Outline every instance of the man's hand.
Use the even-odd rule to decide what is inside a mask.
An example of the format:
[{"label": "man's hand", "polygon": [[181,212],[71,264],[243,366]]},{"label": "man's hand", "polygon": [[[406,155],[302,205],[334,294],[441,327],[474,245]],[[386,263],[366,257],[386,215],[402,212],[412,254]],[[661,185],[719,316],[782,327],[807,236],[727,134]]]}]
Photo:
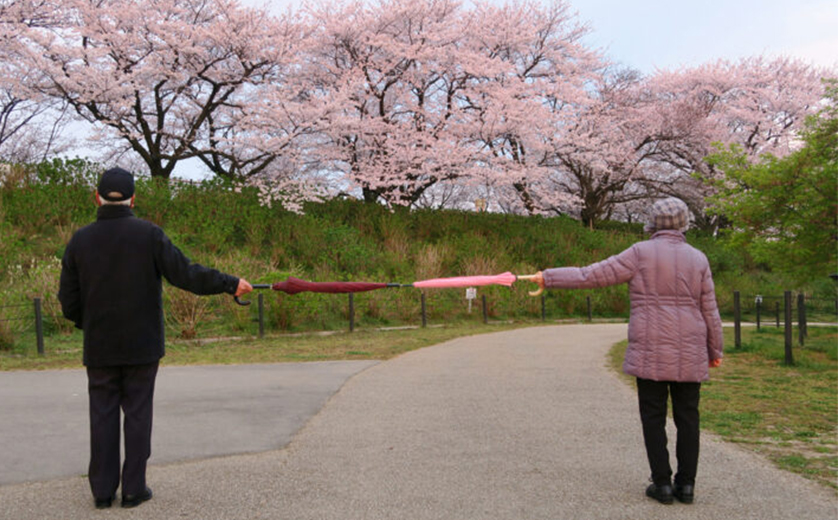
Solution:
[{"label": "man's hand", "polygon": [[235,291],[235,296],[238,297],[242,296],[248,293],[253,291],[253,287],[248,281],[243,278],[240,278],[236,292]]},{"label": "man's hand", "polygon": [[709,367],[712,368],[716,368],[720,367],[722,363],[722,359],[720,358],[718,359],[710,360],[709,363]]}]

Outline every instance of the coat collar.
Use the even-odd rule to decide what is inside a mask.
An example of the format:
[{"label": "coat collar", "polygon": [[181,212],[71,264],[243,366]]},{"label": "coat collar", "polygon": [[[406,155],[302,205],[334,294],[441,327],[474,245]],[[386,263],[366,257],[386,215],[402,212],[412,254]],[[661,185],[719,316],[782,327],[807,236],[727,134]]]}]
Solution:
[{"label": "coat collar", "polygon": [[97,211],[97,220],[103,220],[120,218],[131,217],[135,216],[132,210],[129,206],[119,205],[107,205],[107,204],[99,207]]},{"label": "coat collar", "polygon": [[664,230],[660,230],[656,232],[651,236],[650,240],[659,239],[665,239],[678,241],[685,242],[686,240],[684,233],[680,231],[672,229],[666,229]]}]

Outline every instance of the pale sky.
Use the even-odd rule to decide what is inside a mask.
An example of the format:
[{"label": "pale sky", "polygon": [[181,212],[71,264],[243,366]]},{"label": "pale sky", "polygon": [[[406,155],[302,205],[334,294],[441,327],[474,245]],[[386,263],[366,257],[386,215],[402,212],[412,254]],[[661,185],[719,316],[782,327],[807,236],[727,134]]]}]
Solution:
[{"label": "pale sky", "polygon": [[797,57],[815,65],[838,67],[838,0],[577,0],[571,2],[581,19],[589,22],[593,31],[589,40],[594,47],[606,48],[606,56],[646,73],[652,72],[657,68],[677,68],[683,66],[693,66],[723,58],[733,59],[764,54],[770,57],[781,55]]},{"label": "pale sky", "polygon": [[[764,54],[770,57],[788,55],[800,58],[812,64],[827,67],[838,67],[838,0],[568,0],[572,10],[578,12],[579,20],[588,23],[592,31],[587,40],[592,47],[603,49],[609,58],[645,73],[652,73],[657,67],[670,69],[684,66],[693,66],[723,58],[733,59]],[[277,13],[289,7],[296,8],[302,5],[303,0],[239,0],[245,5],[264,6]],[[492,0],[501,3],[505,0]]]}]

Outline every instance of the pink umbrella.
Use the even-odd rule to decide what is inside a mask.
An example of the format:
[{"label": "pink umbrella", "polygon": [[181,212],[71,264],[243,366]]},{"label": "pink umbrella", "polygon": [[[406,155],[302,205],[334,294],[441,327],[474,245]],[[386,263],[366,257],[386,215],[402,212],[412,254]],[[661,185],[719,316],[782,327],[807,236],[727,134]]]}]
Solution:
[{"label": "pink umbrella", "polygon": [[[506,272],[498,275],[487,275],[445,278],[432,279],[414,282],[411,286],[419,288],[455,288],[490,285],[498,285],[511,286],[516,280],[531,280],[534,275],[524,275],[518,276],[510,272]],[[529,293],[534,296],[541,294],[541,288],[537,291]]]},{"label": "pink umbrella", "polygon": [[501,285],[510,286],[516,281],[517,277],[509,271],[498,275],[488,275],[442,278],[432,279],[414,282],[412,287],[423,288],[452,288],[478,286],[493,285]]}]

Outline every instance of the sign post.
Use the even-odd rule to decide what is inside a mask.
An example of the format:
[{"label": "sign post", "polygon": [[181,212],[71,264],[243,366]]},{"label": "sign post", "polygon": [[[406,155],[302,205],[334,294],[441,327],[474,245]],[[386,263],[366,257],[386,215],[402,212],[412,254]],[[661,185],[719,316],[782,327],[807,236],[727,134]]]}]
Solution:
[{"label": "sign post", "polygon": [[472,301],[477,298],[476,297],[477,295],[477,291],[475,287],[470,287],[466,289],[466,298],[468,301],[468,313],[470,314],[472,310]]}]

